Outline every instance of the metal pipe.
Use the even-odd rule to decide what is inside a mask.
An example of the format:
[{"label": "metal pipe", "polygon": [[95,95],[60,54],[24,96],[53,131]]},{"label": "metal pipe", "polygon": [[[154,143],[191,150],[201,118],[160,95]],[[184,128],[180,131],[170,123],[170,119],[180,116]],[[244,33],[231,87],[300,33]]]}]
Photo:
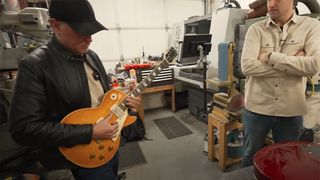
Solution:
[{"label": "metal pipe", "polygon": [[207,0],[207,5],[208,9],[207,7],[208,11],[207,14],[212,14],[213,5],[213,1],[215,0]]},{"label": "metal pipe", "polygon": [[203,0],[204,6],[204,15],[208,14],[207,13],[207,0]]},{"label": "metal pipe", "polygon": [[205,10],[204,8],[205,12],[204,10],[205,14],[205,15],[212,14],[212,10],[213,2],[215,0],[204,0],[204,4]]},{"label": "metal pipe", "polygon": [[49,8],[49,5],[48,0],[45,0],[46,4],[46,8]]}]

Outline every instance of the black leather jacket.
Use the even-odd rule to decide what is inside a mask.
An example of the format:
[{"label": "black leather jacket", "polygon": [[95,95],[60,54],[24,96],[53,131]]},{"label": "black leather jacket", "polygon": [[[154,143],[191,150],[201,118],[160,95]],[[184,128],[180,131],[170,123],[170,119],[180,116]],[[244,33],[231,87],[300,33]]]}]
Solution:
[{"label": "black leather jacket", "polygon": [[[10,130],[13,139],[20,144],[37,148],[39,153],[39,161],[49,169],[72,168],[76,166],[65,158],[58,150],[59,146],[68,147],[79,144],[86,144],[91,141],[93,125],[64,125],[59,123],[65,116],[71,112],[80,108],[91,107],[91,99],[86,75],[83,63],[83,59],[74,56],[63,47],[54,36],[46,45],[40,47],[24,58],[19,62],[19,66],[17,79],[9,116],[9,122],[11,123]],[[109,90],[109,83],[107,75],[99,58],[91,49],[86,55],[92,58],[87,58],[89,63],[95,72],[99,74],[100,80],[105,92]]]}]

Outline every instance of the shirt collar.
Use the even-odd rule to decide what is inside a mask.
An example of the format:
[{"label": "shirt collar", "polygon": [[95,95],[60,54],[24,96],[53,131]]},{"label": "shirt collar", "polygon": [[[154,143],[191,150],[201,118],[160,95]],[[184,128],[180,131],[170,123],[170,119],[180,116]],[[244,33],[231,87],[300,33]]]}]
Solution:
[{"label": "shirt collar", "polygon": [[[297,16],[295,12],[294,11],[292,16],[285,24],[292,22],[294,23],[298,23],[298,14]],[[268,18],[266,20],[266,28],[270,27],[271,24],[276,24],[270,17],[268,14]]]}]

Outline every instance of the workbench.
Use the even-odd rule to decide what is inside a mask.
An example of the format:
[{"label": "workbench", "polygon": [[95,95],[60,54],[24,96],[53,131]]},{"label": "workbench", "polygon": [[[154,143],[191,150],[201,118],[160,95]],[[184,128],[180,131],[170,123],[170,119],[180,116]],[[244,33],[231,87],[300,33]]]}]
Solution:
[{"label": "workbench", "polygon": [[141,95],[141,102],[142,102],[140,107],[139,108],[138,112],[140,117],[144,124],[144,109],[143,98],[143,94],[152,93],[158,92],[171,90],[171,97],[172,101],[171,106],[172,112],[174,112],[176,111],[175,94],[175,88],[174,84],[171,84],[167,85],[155,86],[153,87],[145,88],[142,94]]}]

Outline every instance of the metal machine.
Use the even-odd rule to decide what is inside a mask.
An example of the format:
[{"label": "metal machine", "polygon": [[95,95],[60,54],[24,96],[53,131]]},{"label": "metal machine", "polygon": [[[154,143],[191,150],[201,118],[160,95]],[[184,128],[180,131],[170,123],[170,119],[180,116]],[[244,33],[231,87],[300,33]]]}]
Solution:
[{"label": "metal machine", "polygon": [[1,138],[0,145],[0,179],[14,176],[8,172],[26,171],[27,173],[29,169],[24,166],[31,166],[24,163],[27,160],[22,161],[23,158],[28,156],[31,157],[30,153],[33,149],[22,147],[12,140],[8,131],[9,126],[8,119],[8,111],[13,91],[13,86],[18,68],[18,61],[24,56],[37,47],[47,42],[51,36],[51,30],[48,21],[47,9],[39,8],[33,8],[29,7],[17,12],[0,12],[0,140]]},{"label": "metal machine", "polygon": [[[18,65],[18,61],[29,52],[35,48],[48,41],[51,35],[50,25],[49,27],[48,20],[47,9],[39,8],[31,8],[29,7],[24,9],[19,12],[2,12],[0,15],[0,89],[0,94],[10,102],[10,92],[12,92],[12,86],[15,76],[15,71],[17,71]],[[4,101],[1,101],[2,104]]]},{"label": "metal machine", "polygon": [[[245,78],[241,71],[241,58],[242,48],[246,32],[251,25],[256,22],[264,19],[266,17],[262,17],[246,20],[245,18],[248,11],[249,10],[236,8],[219,8],[212,16],[210,32],[212,35],[212,50],[208,56],[208,60],[211,61],[207,73],[208,88],[216,90],[218,86],[219,91],[223,91],[223,93],[216,93],[214,97],[214,101],[219,103],[222,109],[226,110],[225,116],[230,117],[238,114],[233,111],[236,111],[243,107],[243,98],[236,89],[241,90],[242,84],[241,79]],[[317,8],[319,6],[313,6],[310,10],[312,14],[305,14],[305,15],[319,19],[320,19]],[[225,51],[220,51],[221,43],[231,43],[229,48],[224,48]],[[309,7],[311,3],[307,0],[298,0],[298,2],[304,3]],[[319,75],[315,75],[313,79],[314,84],[318,83]],[[216,74],[216,69],[218,66],[218,71]],[[178,75],[177,79],[181,79]],[[185,78],[181,80],[185,80]]]},{"label": "metal machine", "polygon": [[13,70],[17,68],[17,60],[23,56],[36,47],[48,41],[51,36],[51,31],[49,26],[48,21],[47,9],[41,8],[33,8],[29,7],[24,9],[19,12],[2,12],[0,15],[0,63],[0,71]]},{"label": "metal machine", "polygon": [[[202,83],[203,78],[208,88],[209,89],[215,91],[220,91],[219,86],[215,83],[208,82],[218,76],[219,72],[222,73],[224,72],[232,77],[233,77],[232,71],[228,71],[228,67],[227,66],[219,68],[218,73],[217,71],[218,67],[219,55],[218,45],[222,42],[234,42],[235,36],[235,31],[236,25],[240,23],[244,23],[247,10],[243,9],[226,7],[218,10],[211,15],[211,19],[210,32],[209,32],[212,36],[210,43],[213,45],[210,52],[207,57],[209,63],[207,67],[206,76],[203,76],[203,67],[194,66],[190,67],[185,66],[180,68],[181,67],[175,67],[175,78],[192,84],[199,85],[200,89],[204,89],[204,84]],[[233,80],[229,79],[228,80],[227,84],[234,87],[233,84]],[[219,83],[226,84],[225,80],[219,80]],[[207,106],[203,104],[203,108],[207,108]],[[228,61],[228,58],[224,60]]]},{"label": "metal machine", "polygon": [[185,41],[188,40],[189,36],[203,35],[207,35],[209,34],[211,19],[211,15],[206,15],[202,16],[198,16],[190,17],[189,19],[182,22],[176,23],[173,26],[173,33],[171,39],[171,46],[175,48],[178,52],[178,56],[176,61],[181,65],[185,65],[196,64],[199,57],[187,55],[189,54],[187,53],[185,49],[187,44],[185,44]]}]

